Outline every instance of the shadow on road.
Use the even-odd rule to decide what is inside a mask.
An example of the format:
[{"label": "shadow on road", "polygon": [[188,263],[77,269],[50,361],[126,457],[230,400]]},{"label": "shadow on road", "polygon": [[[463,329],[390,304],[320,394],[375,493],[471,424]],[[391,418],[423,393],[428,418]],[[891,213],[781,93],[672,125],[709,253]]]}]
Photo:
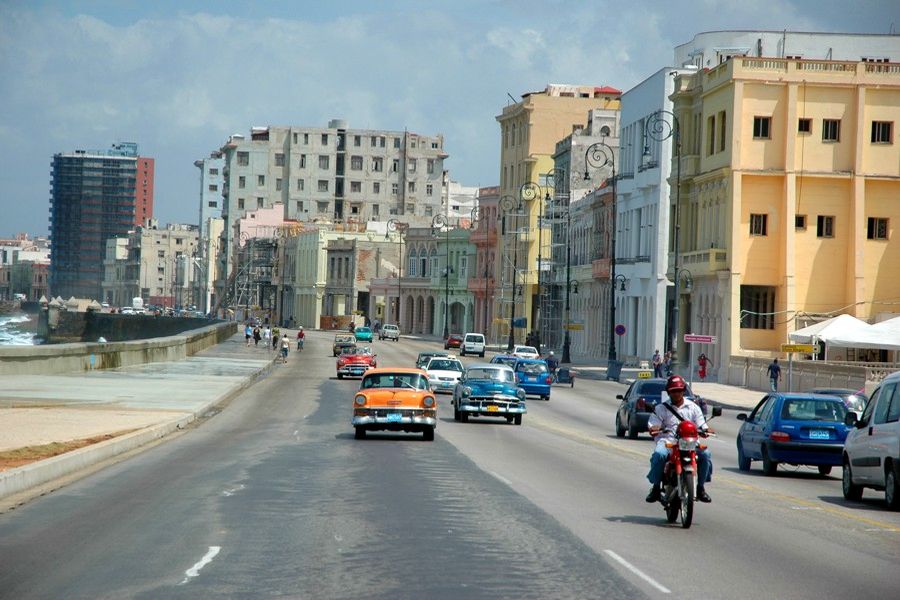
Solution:
[{"label": "shadow on road", "polygon": [[848,501],[842,496],[818,496],[819,500],[832,505],[840,506],[844,508],[862,510],[873,510],[877,512],[891,512],[885,504],[883,498],[875,496],[864,498],[859,501]]},{"label": "shadow on road", "polygon": [[671,527],[666,521],[664,516],[655,517],[631,515],[625,515],[621,516],[609,516],[604,519],[610,522],[636,524],[663,527],[667,528]]}]

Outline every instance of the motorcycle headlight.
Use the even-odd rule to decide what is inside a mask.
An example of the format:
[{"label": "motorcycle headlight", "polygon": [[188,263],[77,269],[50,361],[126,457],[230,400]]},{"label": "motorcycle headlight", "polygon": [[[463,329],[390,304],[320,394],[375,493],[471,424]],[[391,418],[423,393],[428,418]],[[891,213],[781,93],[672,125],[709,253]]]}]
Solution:
[{"label": "motorcycle headlight", "polygon": [[430,408],[434,406],[435,405],[435,401],[434,397],[428,396],[426,396],[423,400],[423,405],[428,408]]},{"label": "motorcycle headlight", "polygon": [[697,438],[683,438],[678,440],[678,445],[680,450],[689,451],[695,450],[697,445]]},{"label": "motorcycle headlight", "polygon": [[520,388],[516,390],[516,395],[519,400],[523,400],[526,398],[526,394],[524,390]]},{"label": "motorcycle headlight", "polygon": [[361,394],[355,397],[354,401],[357,406],[364,406],[366,403],[366,396]]}]

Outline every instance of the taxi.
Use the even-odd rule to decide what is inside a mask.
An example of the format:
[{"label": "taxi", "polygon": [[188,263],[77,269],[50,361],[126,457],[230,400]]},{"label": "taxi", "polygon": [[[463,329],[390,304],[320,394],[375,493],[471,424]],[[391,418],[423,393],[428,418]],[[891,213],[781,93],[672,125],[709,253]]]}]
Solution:
[{"label": "taxi", "polygon": [[355,430],[355,439],[365,439],[369,431],[382,431],[422,433],[424,441],[433,441],[437,422],[437,407],[435,396],[430,387],[424,370],[411,368],[378,368],[367,371],[363,377],[360,388],[354,397],[352,423]]},{"label": "taxi", "polygon": [[371,352],[370,348],[366,347],[347,347],[338,358],[336,362],[336,374],[338,379],[345,377],[360,377],[369,369],[377,367],[376,355]]}]

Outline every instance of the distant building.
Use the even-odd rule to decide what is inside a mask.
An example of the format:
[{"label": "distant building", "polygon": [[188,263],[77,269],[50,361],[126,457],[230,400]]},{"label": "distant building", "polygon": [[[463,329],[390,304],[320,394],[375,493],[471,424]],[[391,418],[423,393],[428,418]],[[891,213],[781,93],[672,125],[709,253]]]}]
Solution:
[{"label": "distant building", "polygon": [[54,155],[52,165],[50,220],[50,236],[52,243],[50,274],[50,291],[54,296],[92,298],[100,298],[106,240],[123,235],[153,216],[154,159],[139,156],[137,143],[121,143],[103,151],[78,150],[72,153]]},{"label": "distant building", "polygon": [[222,213],[224,178],[223,174],[225,162],[221,152],[217,151],[211,153],[209,157],[195,161],[194,165],[200,170],[199,227],[199,232],[201,239],[208,237],[207,223],[210,218],[220,218]]},{"label": "distant building", "polygon": [[479,187],[465,186],[455,181],[449,179],[449,172],[445,178],[445,185],[443,186],[446,194],[444,213],[451,224],[461,224],[465,227],[468,222],[472,220],[473,211],[478,207],[478,195]]}]

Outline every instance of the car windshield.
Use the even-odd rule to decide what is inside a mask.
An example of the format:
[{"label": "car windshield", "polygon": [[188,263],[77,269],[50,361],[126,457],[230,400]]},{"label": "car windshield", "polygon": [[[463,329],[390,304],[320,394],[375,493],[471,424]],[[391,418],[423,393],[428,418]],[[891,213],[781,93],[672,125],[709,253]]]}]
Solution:
[{"label": "car windshield", "polygon": [[347,342],[353,342],[355,341],[353,336],[349,335],[341,335],[335,337],[335,341],[336,343]]},{"label": "car windshield", "polygon": [[367,327],[360,327],[355,330],[357,334],[358,333],[370,333],[370,329]]},{"label": "car windshield", "polygon": [[472,381],[488,381],[507,383],[511,383],[515,380],[512,372],[506,369],[494,368],[471,368],[466,373],[467,380]]},{"label": "car windshield", "polygon": [[432,359],[428,365],[428,370],[456,371],[461,372],[463,371],[462,364],[458,361],[446,359]]},{"label": "car windshield", "polygon": [[365,377],[362,384],[362,389],[383,388],[403,388],[417,390],[429,390],[428,384],[426,379],[417,373],[381,373],[372,375]]},{"label": "car windshield", "polygon": [[666,382],[649,381],[651,382],[644,382],[637,386],[636,392],[642,395],[660,395],[665,388]]},{"label": "car windshield", "polygon": [[531,363],[521,362],[517,363],[516,370],[527,374],[537,374],[549,372],[546,364],[542,362],[535,362]]},{"label": "car windshield", "polygon": [[537,354],[537,350],[533,347],[527,346],[517,346],[515,351],[519,353]]},{"label": "car windshield", "polygon": [[482,343],[484,340],[482,336],[480,335],[471,335],[471,334],[466,336],[465,340],[466,342],[475,343]]},{"label": "car windshield", "polygon": [[510,366],[514,366],[518,360],[516,357],[506,356],[495,356],[491,362],[495,363],[508,365]]},{"label": "car windshield", "polygon": [[786,399],[782,407],[781,418],[787,420],[814,421],[837,422],[843,422],[848,410],[842,401],[814,399]]}]

